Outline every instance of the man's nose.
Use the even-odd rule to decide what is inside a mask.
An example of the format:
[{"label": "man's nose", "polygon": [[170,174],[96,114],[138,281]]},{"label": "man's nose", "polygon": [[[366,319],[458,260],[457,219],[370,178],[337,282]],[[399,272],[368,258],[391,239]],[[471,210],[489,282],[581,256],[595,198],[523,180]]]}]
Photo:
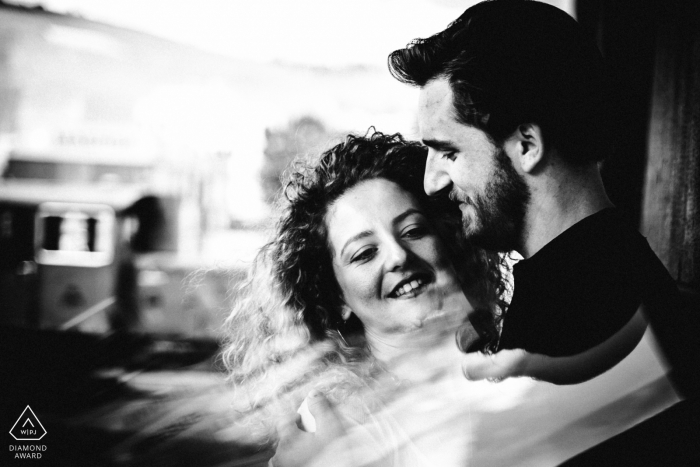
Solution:
[{"label": "man's nose", "polygon": [[431,196],[436,194],[444,190],[451,185],[452,182],[450,177],[443,167],[440,161],[436,160],[436,156],[434,152],[430,150],[427,158],[426,167],[424,178],[424,189],[427,194]]}]

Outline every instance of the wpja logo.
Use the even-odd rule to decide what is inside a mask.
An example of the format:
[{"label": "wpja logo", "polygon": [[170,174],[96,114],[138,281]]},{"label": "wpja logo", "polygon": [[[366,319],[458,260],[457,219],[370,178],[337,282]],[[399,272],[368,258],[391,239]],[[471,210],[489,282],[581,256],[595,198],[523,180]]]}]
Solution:
[{"label": "wpja logo", "polygon": [[[30,407],[31,406],[27,406],[9,432],[17,441],[40,441],[47,433],[45,429]],[[46,445],[26,444],[19,445],[9,445],[9,451],[15,451],[15,458],[40,459],[42,456],[42,452],[46,451]]]}]

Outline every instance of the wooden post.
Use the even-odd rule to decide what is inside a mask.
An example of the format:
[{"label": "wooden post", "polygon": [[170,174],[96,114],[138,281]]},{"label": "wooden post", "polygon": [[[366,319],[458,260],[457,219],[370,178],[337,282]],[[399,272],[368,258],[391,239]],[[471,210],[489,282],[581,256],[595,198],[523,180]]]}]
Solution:
[{"label": "wooden post", "polygon": [[673,8],[666,9],[658,27],[651,114],[649,128],[647,162],[642,215],[642,233],[646,235],[652,247],[679,284],[696,292],[700,291],[700,82],[700,9],[696,1],[674,2]]}]

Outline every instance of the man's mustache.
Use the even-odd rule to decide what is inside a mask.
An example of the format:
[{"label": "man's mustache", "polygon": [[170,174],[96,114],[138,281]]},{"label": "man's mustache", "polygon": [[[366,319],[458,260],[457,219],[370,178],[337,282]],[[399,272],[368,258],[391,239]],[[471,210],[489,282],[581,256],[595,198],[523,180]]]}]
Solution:
[{"label": "man's mustache", "polygon": [[447,197],[452,201],[458,204],[466,204],[471,205],[473,204],[469,196],[461,192],[456,189],[452,189]]}]

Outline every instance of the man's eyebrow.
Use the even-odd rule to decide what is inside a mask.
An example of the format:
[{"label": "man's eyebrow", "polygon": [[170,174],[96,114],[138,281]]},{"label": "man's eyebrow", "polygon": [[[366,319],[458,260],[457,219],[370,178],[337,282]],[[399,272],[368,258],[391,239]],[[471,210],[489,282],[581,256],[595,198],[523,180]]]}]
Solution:
[{"label": "man's eyebrow", "polygon": [[348,245],[355,241],[372,235],[373,231],[365,230],[353,236],[345,242],[345,243],[341,249],[340,254],[340,256],[342,256],[344,251]]},{"label": "man's eyebrow", "polygon": [[453,150],[455,149],[454,145],[449,142],[445,141],[436,140],[430,139],[423,139],[422,144],[436,150],[443,150],[441,151],[449,150]]}]

